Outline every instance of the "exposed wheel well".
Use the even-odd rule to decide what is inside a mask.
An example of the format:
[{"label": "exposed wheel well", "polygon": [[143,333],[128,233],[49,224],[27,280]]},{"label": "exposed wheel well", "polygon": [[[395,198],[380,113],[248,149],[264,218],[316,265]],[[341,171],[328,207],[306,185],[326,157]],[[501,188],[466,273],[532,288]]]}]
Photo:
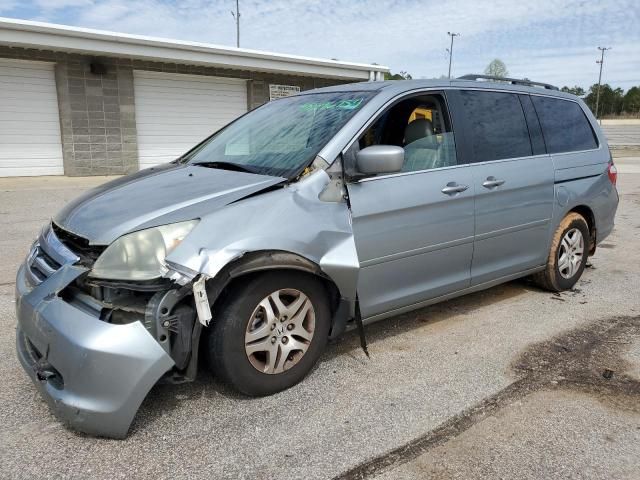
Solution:
[{"label": "exposed wheel well", "polygon": [[323,272],[319,265],[299,255],[284,251],[259,251],[248,253],[227,265],[214,279],[208,281],[207,290],[211,304],[212,311],[219,307],[222,301],[231,294],[237,282],[245,282],[251,277],[275,270],[288,270],[300,272],[315,278],[324,285],[327,292],[331,314],[334,315],[339,308],[341,297],[339,289],[332,279]]},{"label": "exposed wheel well", "polygon": [[592,210],[587,206],[581,205],[573,208],[570,212],[574,212],[580,214],[584,218],[587,223],[589,229],[590,237],[590,250],[589,254],[592,255],[595,253],[597,236],[597,229],[595,221],[595,217]]},{"label": "exposed wheel well", "polygon": [[340,294],[338,289],[331,279],[325,276],[320,275],[307,271],[294,268],[281,267],[260,269],[259,271],[251,271],[243,273],[231,279],[223,289],[219,296],[212,304],[212,311],[225,298],[232,293],[235,287],[238,283],[245,282],[255,277],[269,272],[278,271],[285,271],[289,270],[307,275],[320,281],[325,286],[330,304],[331,313],[334,314],[340,299]]}]

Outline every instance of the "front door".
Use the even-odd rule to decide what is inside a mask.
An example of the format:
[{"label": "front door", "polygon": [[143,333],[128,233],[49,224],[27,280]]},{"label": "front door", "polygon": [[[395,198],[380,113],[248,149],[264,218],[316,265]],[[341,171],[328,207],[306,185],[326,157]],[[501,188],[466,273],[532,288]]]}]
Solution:
[{"label": "front door", "polygon": [[366,178],[348,185],[355,241],[361,268],[358,283],[358,294],[362,316],[367,318],[399,310],[469,286],[474,230],[474,193],[471,167],[457,162],[455,144],[443,94],[423,94],[397,103],[381,116],[352,148],[356,150],[375,144],[389,144],[403,146],[405,150],[405,165],[402,171],[395,174]]}]

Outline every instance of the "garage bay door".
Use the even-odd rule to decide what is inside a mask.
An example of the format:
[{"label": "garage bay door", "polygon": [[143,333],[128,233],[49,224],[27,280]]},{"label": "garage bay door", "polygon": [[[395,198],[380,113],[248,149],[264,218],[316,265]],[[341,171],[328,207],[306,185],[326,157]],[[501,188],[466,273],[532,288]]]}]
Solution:
[{"label": "garage bay door", "polygon": [[246,82],[242,80],[194,75],[173,74],[142,71],[134,71],[135,104],[140,168],[145,168],[174,159],[220,128],[247,111],[247,91]]},{"label": "garage bay door", "polygon": [[53,64],[4,60],[0,60],[0,176],[62,175],[64,173],[57,97]]}]

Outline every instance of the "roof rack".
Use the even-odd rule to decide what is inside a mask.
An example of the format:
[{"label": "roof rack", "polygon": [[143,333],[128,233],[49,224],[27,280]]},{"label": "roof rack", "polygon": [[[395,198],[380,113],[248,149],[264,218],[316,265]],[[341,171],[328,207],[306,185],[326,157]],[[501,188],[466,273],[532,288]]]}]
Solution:
[{"label": "roof rack", "polygon": [[505,77],[494,76],[488,75],[472,74],[468,74],[457,78],[460,80],[491,80],[496,81],[507,82],[515,85],[532,86],[536,86],[551,90],[560,90],[556,86],[549,84],[540,82],[536,82],[526,79],[517,79]]}]

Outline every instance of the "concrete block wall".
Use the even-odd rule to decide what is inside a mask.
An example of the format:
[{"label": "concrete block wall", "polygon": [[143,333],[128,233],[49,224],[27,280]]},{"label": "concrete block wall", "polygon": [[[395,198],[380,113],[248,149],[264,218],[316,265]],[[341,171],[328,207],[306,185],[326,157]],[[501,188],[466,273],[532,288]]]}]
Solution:
[{"label": "concrete block wall", "polygon": [[[133,70],[143,70],[246,79],[248,91],[248,109],[256,108],[269,100],[269,83],[299,86],[303,90],[338,84],[347,82],[338,80],[287,75],[269,74],[244,70],[223,69],[203,66],[149,61],[127,58],[95,57],[79,54],[0,46],[0,58],[5,58],[54,62],[59,109],[65,175],[71,176],[127,174],[138,170],[138,153],[133,76]],[[104,74],[91,73],[91,63],[99,63],[107,69]]]},{"label": "concrete block wall", "polygon": [[[131,173],[138,169],[137,136],[135,118],[132,60],[107,58],[93,59],[71,56],[66,61],[57,63],[55,69],[59,106],[61,114],[61,125],[65,174],[78,176],[83,175],[106,175]],[[100,75],[92,74],[90,70],[91,61],[99,62],[107,71]]]}]

